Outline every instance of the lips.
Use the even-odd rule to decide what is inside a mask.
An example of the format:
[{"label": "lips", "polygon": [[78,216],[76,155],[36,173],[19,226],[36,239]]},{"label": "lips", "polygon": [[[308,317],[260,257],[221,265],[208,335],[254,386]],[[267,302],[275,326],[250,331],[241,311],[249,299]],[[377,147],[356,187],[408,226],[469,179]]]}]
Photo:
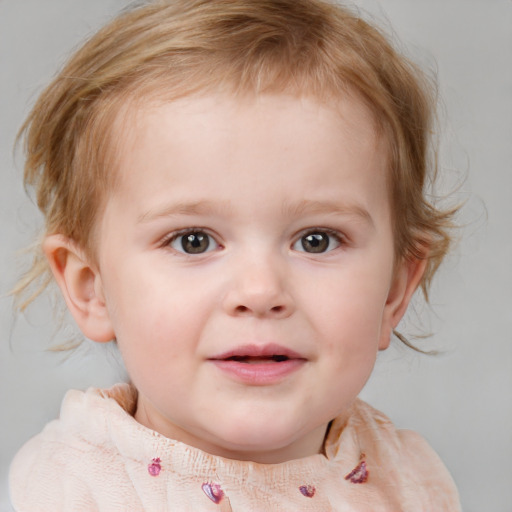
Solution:
[{"label": "lips", "polygon": [[279,382],[297,371],[306,363],[307,359],[298,353],[287,348],[276,344],[258,345],[251,344],[237,347],[232,350],[216,355],[209,359],[222,373],[230,378],[245,384],[256,385],[267,385]]},{"label": "lips", "polygon": [[265,362],[283,362],[289,359],[286,355],[275,354],[270,356],[260,356],[256,357],[250,356],[234,356],[224,359],[230,361],[230,360],[242,363],[251,364],[259,364]]}]

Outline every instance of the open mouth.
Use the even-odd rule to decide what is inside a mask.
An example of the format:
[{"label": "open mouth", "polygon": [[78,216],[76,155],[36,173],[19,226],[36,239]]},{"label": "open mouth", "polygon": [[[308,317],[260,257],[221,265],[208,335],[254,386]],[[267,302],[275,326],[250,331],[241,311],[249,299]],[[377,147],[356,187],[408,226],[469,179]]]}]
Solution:
[{"label": "open mouth", "polygon": [[250,344],[239,346],[226,352],[218,354],[210,358],[211,360],[236,362],[249,364],[270,363],[280,363],[292,360],[305,360],[302,355],[286,347],[273,343],[263,345]]},{"label": "open mouth", "polygon": [[285,362],[291,358],[285,355],[275,354],[277,355],[265,356],[232,356],[223,360],[228,361],[233,361],[241,363],[252,364],[275,363]]},{"label": "open mouth", "polygon": [[278,383],[300,370],[309,361],[304,356],[286,347],[273,343],[264,345],[250,344],[237,347],[229,351],[217,355],[209,359],[223,374],[236,381],[247,385],[264,386]]}]

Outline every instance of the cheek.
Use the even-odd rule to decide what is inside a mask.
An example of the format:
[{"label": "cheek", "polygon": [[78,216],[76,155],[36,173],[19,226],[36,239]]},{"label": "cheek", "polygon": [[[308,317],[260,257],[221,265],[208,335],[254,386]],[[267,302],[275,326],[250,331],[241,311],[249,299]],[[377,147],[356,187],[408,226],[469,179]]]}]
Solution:
[{"label": "cheek", "polygon": [[317,323],[324,326],[335,340],[339,336],[345,337],[350,332],[355,338],[370,339],[378,334],[380,327],[387,299],[387,287],[378,284],[372,275],[353,272],[348,272],[343,274],[331,276],[322,283],[317,283],[317,287],[311,287],[303,297],[304,305],[302,309],[308,314],[317,316]]},{"label": "cheek", "polygon": [[[122,268],[112,275],[110,290],[116,291],[108,296],[109,311],[121,352],[128,366],[132,361],[135,365],[152,363],[166,368],[196,350],[202,336],[202,328],[210,315],[211,307],[218,302],[211,299],[211,293],[199,283],[192,283],[174,276],[167,276],[156,265],[151,272],[137,273],[131,271],[132,264],[129,268]],[[133,276],[128,279],[126,275]]]},{"label": "cheek", "polygon": [[309,315],[309,321],[313,324],[317,337],[317,345],[323,347],[325,363],[330,369],[333,380],[340,378],[335,384],[339,392],[345,392],[340,388],[349,387],[357,393],[366,381],[372,370],[378,353],[382,324],[387,296],[387,287],[376,282],[375,275],[355,268],[353,272],[338,273],[316,288],[315,293],[307,294],[303,308]]}]

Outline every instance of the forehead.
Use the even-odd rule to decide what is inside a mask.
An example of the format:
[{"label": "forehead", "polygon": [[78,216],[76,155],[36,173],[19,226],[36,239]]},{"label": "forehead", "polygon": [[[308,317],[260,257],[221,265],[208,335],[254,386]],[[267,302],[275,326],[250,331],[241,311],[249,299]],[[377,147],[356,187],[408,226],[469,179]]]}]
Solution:
[{"label": "forehead", "polygon": [[[280,194],[283,201],[303,195],[330,195],[334,183],[339,193],[339,181],[343,180],[346,193],[366,194],[365,202],[381,202],[383,194],[387,198],[387,162],[385,146],[370,110],[354,96],[328,101],[320,101],[314,98],[285,95],[263,95],[234,98],[221,94],[207,94],[166,102],[142,103],[128,111],[114,130],[114,138],[119,142],[117,195],[130,196],[130,204],[144,203],[146,208],[166,199],[169,194],[191,199],[201,194],[225,201],[233,201],[233,194],[252,196],[257,193],[266,198]],[[232,181],[241,183],[238,190],[233,190]]]}]

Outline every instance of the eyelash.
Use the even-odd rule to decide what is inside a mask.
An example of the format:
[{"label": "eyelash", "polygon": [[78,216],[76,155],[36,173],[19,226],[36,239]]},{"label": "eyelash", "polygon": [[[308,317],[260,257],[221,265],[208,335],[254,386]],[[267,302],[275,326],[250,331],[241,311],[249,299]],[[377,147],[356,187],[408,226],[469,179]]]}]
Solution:
[{"label": "eyelash", "polygon": [[[218,249],[221,245],[217,240],[215,236],[209,233],[208,229],[199,227],[191,227],[172,232],[165,236],[162,240],[159,246],[163,248],[167,248],[171,247],[174,242],[187,235],[191,235],[204,234],[210,239],[214,241]],[[212,252],[212,249],[202,252],[194,253],[190,253],[173,248],[175,252],[179,253],[186,256],[195,256]]]},{"label": "eyelash", "polygon": [[331,242],[329,239],[329,245],[327,246],[327,250],[323,251],[315,252],[314,251],[310,252],[304,250],[298,252],[303,252],[307,254],[324,254],[332,251],[342,246],[347,244],[347,240],[345,236],[338,231],[329,228],[321,227],[316,227],[314,228],[310,228],[300,233],[292,245],[292,248],[303,240],[307,237],[311,235],[318,234],[323,234],[327,235],[330,239],[334,239],[336,246],[331,248]]},{"label": "eyelash", "polygon": [[[176,231],[169,234],[160,242],[160,247],[173,249],[177,253],[187,256],[197,256],[205,254],[222,247],[215,237],[205,228],[193,227]],[[332,251],[347,243],[346,237],[339,232],[330,228],[314,227],[303,231],[296,237],[291,245],[292,250],[308,254],[324,254]],[[197,252],[191,251],[186,251],[183,246],[183,240],[186,235],[199,235],[201,234],[206,235],[207,244],[203,251],[199,245],[195,246],[199,249]],[[189,239],[191,245],[190,249],[194,249],[194,244],[201,243],[200,236],[195,240]],[[306,250],[304,242],[308,236],[312,237],[309,242],[311,243],[310,250]],[[173,247],[173,244],[181,239],[182,242],[181,248]],[[321,235],[326,235],[328,244],[324,246],[325,240]],[[214,247],[210,249],[212,239],[214,242]],[[320,235],[315,238],[311,235]],[[300,249],[297,244],[301,244]],[[334,242],[335,246],[332,246]]]}]

